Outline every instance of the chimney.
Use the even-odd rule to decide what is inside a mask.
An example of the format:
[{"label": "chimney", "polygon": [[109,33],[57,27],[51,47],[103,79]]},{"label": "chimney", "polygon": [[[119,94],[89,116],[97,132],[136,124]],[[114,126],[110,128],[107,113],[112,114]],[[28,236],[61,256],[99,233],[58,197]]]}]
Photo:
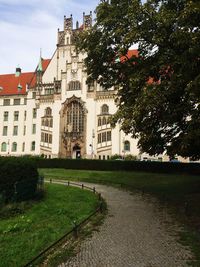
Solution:
[{"label": "chimney", "polygon": [[17,67],[16,70],[15,77],[19,77],[21,74],[21,68]]}]

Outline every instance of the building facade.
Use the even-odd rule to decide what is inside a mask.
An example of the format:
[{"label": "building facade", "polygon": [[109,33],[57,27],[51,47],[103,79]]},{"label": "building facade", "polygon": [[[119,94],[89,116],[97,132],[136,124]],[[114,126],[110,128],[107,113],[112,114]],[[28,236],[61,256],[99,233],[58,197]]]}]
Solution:
[{"label": "building facade", "polygon": [[[43,155],[49,158],[61,157],[62,158],[80,158],[103,159],[109,159],[112,155],[117,154],[123,157],[129,154],[136,156],[140,159],[149,159],[148,155],[140,154],[137,145],[137,140],[121,131],[119,123],[115,128],[111,128],[110,121],[110,117],[116,112],[117,108],[115,102],[117,88],[112,88],[105,90],[95,82],[86,85],[87,74],[83,63],[86,56],[84,53],[78,53],[74,44],[74,36],[80,31],[86,30],[92,26],[92,13],[88,15],[83,14],[83,24],[80,28],[77,22],[76,29],[73,29],[73,20],[72,16],[68,18],[64,17],[64,27],[62,31],[58,30],[58,36],[57,47],[54,54],[50,60],[45,60],[41,58],[35,72],[31,73],[22,73],[18,67],[15,74],[0,75],[0,156],[13,155],[17,156],[24,155]],[[164,160],[162,155],[153,159]],[[137,53],[137,51],[132,51],[132,53]]]}]

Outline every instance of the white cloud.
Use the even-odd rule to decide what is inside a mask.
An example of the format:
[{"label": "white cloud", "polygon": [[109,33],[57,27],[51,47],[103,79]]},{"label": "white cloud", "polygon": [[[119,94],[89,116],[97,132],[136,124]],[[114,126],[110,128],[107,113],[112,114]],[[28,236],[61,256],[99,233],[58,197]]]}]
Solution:
[{"label": "white cloud", "polygon": [[23,71],[32,71],[34,70],[39,59],[40,48],[42,48],[42,53],[44,58],[50,58],[56,48],[57,36],[57,28],[63,29],[63,15],[69,16],[73,13],[74,24],[76,20],[82,21],[82,14],[85,10],[87,14],[90,10],[94,10],[99,1],[97,0],[91,0],[88,5],[88,0],[42,0],[44,1],[36,0],[29,1],[25,0],[0,0],[0,34],[1,38],[0,45],[0,74],[5,73],[11,73],[15,71],[16,66],[20,65]]}]

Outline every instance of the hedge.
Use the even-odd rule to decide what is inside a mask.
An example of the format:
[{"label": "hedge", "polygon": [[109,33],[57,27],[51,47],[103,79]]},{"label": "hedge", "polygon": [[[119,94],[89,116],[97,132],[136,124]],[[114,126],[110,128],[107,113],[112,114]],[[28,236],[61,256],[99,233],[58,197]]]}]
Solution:
[{"label": "hedge", "polygon": [[38,168],[63,168],[67,169],[88,170],[114,171],[139,171],[157,173],[184,173],[189,174],[196,175],[200,174],[200,163],[187,163],[165,162],[155,162],[137,161],[105,160],[101,160],[71,159],[59,159],[37,159],[36,161]]},{"label": "hedge", "polygon": [[28,199],[33,197],[35,193],[37,188],[38,176],[37,166],[35,161],[31,159],[26,158],[12,157],[0,157],[0,194],[4,196],[5,201],[16,200],[23,200]]}]

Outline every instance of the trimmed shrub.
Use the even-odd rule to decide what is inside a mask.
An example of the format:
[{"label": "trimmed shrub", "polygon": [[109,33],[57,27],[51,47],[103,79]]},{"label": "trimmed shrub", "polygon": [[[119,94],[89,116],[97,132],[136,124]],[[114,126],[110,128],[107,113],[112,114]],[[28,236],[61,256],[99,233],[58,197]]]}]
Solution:
[{"label": "trimmed shrub", "polygon": [[83,170],[94,170],[111,171],[115,171],[119,170],[124,171],[139,171],[157,173],[183,173],[195,175],[200,174],[200,163],[183,163],[161,162],[148,162],[140,161],[108,160],[90,160],[82,159],[84,160],[68,159],[59,159],[37,159],[37,164],[38,168],[59,168]]},{"label": "trimmed shrub", "polygon": [[14,157],[0,157],[0,194],[3,195],[6,201],[15,200],[19,201],[29,199],[33,197],[35,193],[37,188],[38,174],[36,162],[33,159]]}]

